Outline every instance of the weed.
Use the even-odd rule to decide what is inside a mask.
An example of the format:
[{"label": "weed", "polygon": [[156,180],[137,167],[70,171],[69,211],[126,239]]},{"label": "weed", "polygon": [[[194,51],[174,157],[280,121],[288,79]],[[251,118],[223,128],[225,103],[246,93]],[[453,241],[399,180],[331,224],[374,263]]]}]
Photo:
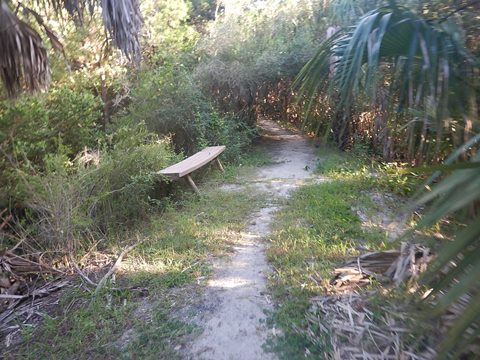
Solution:
[{"label": "weed", "polygon": [[402,163],[390,163],[382,162],[379,158],[372,156],[368,156],[364,149],[356,147],[351,152],[345,153],[341,153],[337,150],[325,147],[320,152],[325,156],[317,171],[334,179],[361,179],[373,186],[385,191],[396,193],[400,195],[407,195],[411,194],[418,189],[424,178],[418,174],[408,170],[408,164]]},{"label": "weed", "polygon": [[194,330],[194,326],[183,322],[171,319],[168,309],[163,305],[158,304],[153,311],[152,317],[149,322],[139,321],[134,322],[137,335],[130,343],[119,358],[122,359],[157,359],[161,358],[166,359],[180,359],[181,357],[171,344],[178,342],[178,338],[182,336],[190,333]]},{"label": "weed", "polygon": [[268,250],[268,257],[275,270],[270,283],[273,295],[279,305],[277,310],[272,315],[271,320],[283,329],[283,335],[270,343],[270,349],[277,351],[280,357],[285,359],[320,358],[328,351],[328,342],[319,330],[315,335],[319,340],[312,343],[298,330],[305,328],[311,297],[327,294],[329,280],[333,277],[333,269],[348,257],[358,255],[365,246],[372,251],[385,250],[393,245],[386,241],[386,234],[376,229],[364,229],[358,215],[351,209],[359,203],[369,212],[375,211],[375,205],[365,193],[375,188],[381,190],[385,188],[377,176],[371,176],[371,164],[360,161],[355,161],[349,156],[342,156],[338,153],[328,153],[319,170],[336,181],[302,187],[293,194],[278,215]]},{"label": "weed", "polygon": [[[209,273],[208,259],[211,254],[221,254],[228,251],[234,234],[243,228],[248,217],[264,200],[251,191],[237,192],[219,192],[214,185],[206,184],[202,188],[202,197],[185,194],[176,204],[168,203],[163,214],[152,214],[148,222],[142,222],[134,231],[147,240],[133,250],[123,262],[115,285],[106,286],[95,299],[76,287],[63,293],[60,313],[46,317],[43,325],[34,331],[27,329],[24,333],[24,342],[13,358],[35,359],[39,358],[62,359],[130,359],[134,358],[149,359],[175,359],[180,357],[176,349],[183,336],[194,330],[193,326],[173,318],[170,312],[171,306],[168,296],[170,289],[183,286]],[[137,310],[148,303],[146,313],[139,317]],[[147,295],[137,292],[137,288],[144,288]],[[131,333],[131,337],[125,337],[126,330]]]}]

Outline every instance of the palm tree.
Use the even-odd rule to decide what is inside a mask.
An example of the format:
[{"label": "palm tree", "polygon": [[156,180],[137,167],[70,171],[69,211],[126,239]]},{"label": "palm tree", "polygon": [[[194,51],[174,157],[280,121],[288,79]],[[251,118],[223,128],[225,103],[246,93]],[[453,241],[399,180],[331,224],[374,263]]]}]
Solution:
[{"label": "palm tree", "polygon": [[[388,88],[389,108],[409,120],[404,127],[408,129],[406,142],[412,145],[414,151],[423,153],[429,137],[438,140],[433,150],[440,153],[440,144],[445,142],[455,132],[460,133],[459,138],[466,142],[450,155],[444,163],[442,171],[452,173],[437,183],[432,190],[419,198],[416,203],[434,203],[419,227],[430,226],[445,217],[478,204],[480,197],[480,153],[474,155],[480,141],[478,114],[478,60],[469,53],[458,30],[448,18],[453,12],[446,17],[437,21],[427,19],[392,2],[389,6],[378,8],[364,15],[355,26],[338,32],[332,37],[324,42],[316,54],[298,75],[295,85],[302,96],[308,98],[311,105],[316,100],[317,94],[327,91],[335,100],[335,128],[342,133],[350,126],[352,121],[351,110],[359,100],[370,99],[371,105],[380,87]],[[480,216],[472,210],[469,225],[456,235],[456,239],[444,245],[423,281],[434,291],[424,300],[432,316],[441,315],[456,305],[462,310],[439,349],[439,357],[455,357],[478,339],[480,322]],[[429,182],[437,180],[441,173],[437,171]],[[466,5],[475,5],[480,2],[471,1]]]},{"label": "palm tree", "polygon": [[[0,0],[0,76],[6,91],[8,95],[13,96],[25,89],[30,91],[44,89],[48,84],[50,77],[50,72],[47,53],[40,36],[34,28],[20,19],[11,9],[7,0]],[[131,60],[138,62],[140,57],[139,32],[142,24],[142,20],[137,0],[114,0],[82,1],[68,0],[64,1],[53,0],[49,2],[58,14],[64,9],[80,24],[85,11],[93,12],[96,7],[101,7],[103,23],[114,44]],[[19,3],[25,10],[30,13],[47,35],[52,43],[53,47],[59,49],[61,45],[53,32],[43,23],[42,18],[39,14]]]},{"label": "palm tree", "polygon": [[43,45],[42,40],[38,33],[31,27],[16,16],[10,9],[4,0],[0,0],[0,72],[2,81],[9,95],[13,95],[24,87],[30,90],[34,90],[43,88],[48,84],[49,78],[49,70],[47,52]]}]

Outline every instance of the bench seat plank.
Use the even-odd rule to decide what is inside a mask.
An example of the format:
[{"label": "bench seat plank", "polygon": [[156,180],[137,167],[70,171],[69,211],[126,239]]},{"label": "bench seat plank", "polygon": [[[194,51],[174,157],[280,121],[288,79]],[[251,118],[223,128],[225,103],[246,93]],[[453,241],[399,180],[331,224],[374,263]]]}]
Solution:
[{"label": "bench seat plank", "polygon": [[215,159],[225,150],[226,146],[211,146],[213,147],[208,147],[193,155],[178,163],[164,169],[157,173],[162,174],[174,179],[182,177],[189,174]]}]

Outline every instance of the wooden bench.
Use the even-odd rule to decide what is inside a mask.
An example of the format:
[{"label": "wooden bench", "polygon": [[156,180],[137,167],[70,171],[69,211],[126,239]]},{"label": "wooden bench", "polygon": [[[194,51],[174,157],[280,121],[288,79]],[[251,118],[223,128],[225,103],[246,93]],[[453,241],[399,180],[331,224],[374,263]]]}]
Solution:
[{"label": "wooden bench", "polygon": [[200,195],[200,192],[190,175],[194,171],[213,161],[215,161],[221,171],[224,171],[223,167],[218,157],[225,150],[226,146],[212,146],[204,149],[178,163],[168,167],[158,172],[158,173],[166,176],[174,180],[184,177],[198,195]]}]

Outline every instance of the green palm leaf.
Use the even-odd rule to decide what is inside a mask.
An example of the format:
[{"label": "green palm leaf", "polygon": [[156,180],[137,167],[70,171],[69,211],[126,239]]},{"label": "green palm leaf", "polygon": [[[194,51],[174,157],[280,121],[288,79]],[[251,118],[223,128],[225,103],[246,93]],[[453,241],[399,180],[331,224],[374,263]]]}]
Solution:
[{"label": "green palm leaf", "polygon": [[[411,116],[416,122],[408,122],[406,128],[415,130],[416,123],[420,123],[424,130],[437,134],[437,139],[442,140],[444,121],[450,118],[477,118],[476,100],[477,90],[467,79],[473,79],[478,68],[478,61],[470,55],[455,33],[442,22],[429,21],[403,7],[391,5],[376,9],[364,15],[354,27],[342,30],[323,44],[317,53],[298,75],[294,85],[299,91],[299,96],[309,99],[309,110],[318,93],[327,90],[337,100],[335,110],[344,116],[332,116],[342,124],[336,124],[337,128],[346,129],[351,121],[350,110],[359,98],[370,97],[372,104],[378,87],[385,87],[388,79],[390,105],[399,112]],[[423,279],[424,283],[434,288],[426,300],[435,304],[429,311],[431,316],[441,315],[453,306],[458,305],[465,296],[470,300],[450,330],[439,350],[440,357],[453,357],[475,341],[479,333],[480,251],[480,218],[476,215],[465,229],[457,234],[456,239],[443,247]],[[466,209],[480,199],[480,154],[470,159],[469,166],[454,164],[458,158],[480,142],[480,135],[473,134],[472,138],[448,157],[440,171],[436,171],[429,180],[429,186],[445,171],[452,173],[434,186],[431,191],[417,196],[417,204],[432,204],[431,209],[418,226],[425,227],[430,226],[445,217]],[[408,140],[412,152],[420,134],[411,131]],[[335,68],[331,72],[332,62]]]},{"label": "green palm leaf", "polygon": [[[349,110],[359,97],[364,98],[366,94],[373,99],[377,91],[382,74],[385,75],[385,67],[392,75],[390,85],[390,100],[395,104],[398,111],[414,115],[421,114],[431,130],[441,132],[443,127],[443,120],[453,115],[463,114],[470,109],[464,100],[474,97],[476,89],[466,84],[464,79],[473,74],[476,63],[463,44],[458,42],[456,34],[449,33],[442,25],[429,22],[407,9],[397,6],[387,6],[372,11],[364,15],[354,27],[340,31],[335,37],[326,41],[317,53],[298,75],[294,85],[299,91],[299,97],[304,96],[313,101],[319,92],[325,90],[325,84],[329,83],[328,88],[337,95],[336,111],[346,113],[345,116],[332,116],[345,122],[342,127],[347,127],[350,120]],[[332,59],[336,59],[333,73],[331,71]]]}]

